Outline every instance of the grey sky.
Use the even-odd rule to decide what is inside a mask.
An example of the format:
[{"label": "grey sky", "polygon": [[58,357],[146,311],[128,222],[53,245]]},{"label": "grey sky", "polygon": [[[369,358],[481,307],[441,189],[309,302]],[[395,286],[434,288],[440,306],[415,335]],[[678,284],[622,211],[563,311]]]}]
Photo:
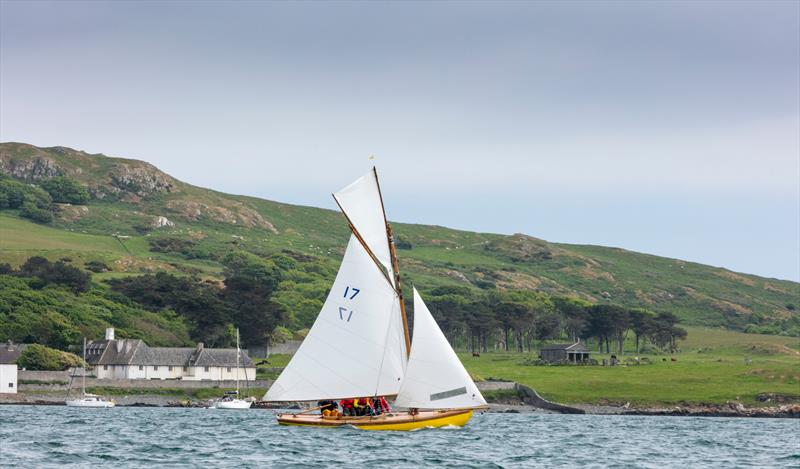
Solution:
[{"label": "grey sky", "polygon": [[169,2],[3,2],[0,10],[0,140],[69,146],[93,152],[144,159],[188,182],[230,192],[332,208],[329,194],[369,168],[368,154],[375,153],[392,219],[503,233],[523,232],[553,241],[611,245],[781,278],[800,279],[800,2],[437,2],[284,2]]}]

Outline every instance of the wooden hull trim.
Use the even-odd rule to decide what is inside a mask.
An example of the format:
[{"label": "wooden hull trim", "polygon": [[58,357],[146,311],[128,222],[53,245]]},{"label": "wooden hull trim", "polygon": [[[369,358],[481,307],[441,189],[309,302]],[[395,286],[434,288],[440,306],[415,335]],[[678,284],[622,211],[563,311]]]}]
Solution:
[{"label": "wooden hull trim", "polygon": [[349,417],[342,416],[334,417],[325,417],[319,414],[278,414],[277,418],[279,425],[298,426],[305,426],[327,428],[336,428],[350,425],[363,430],[382,430],[405,431],[427,428],[437,428],[451,426],[463,427],[470,419],[473,413],[473,409],[458,409],[454,410],[432,411],[420,411],[417,415],[412,415],[406,412],[400,413],[392,413],[379,416]]}]

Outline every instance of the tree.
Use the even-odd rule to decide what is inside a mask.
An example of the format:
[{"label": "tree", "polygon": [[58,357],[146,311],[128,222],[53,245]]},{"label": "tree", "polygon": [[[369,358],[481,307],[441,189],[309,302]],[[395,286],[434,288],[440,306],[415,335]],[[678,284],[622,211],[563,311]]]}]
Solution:
[{"label": "tree", "polygon": [[49,193],[53,201],[58,203],[81,204],[87,203],[90,199],[89,193],[85,187],[75,180],[68,177],[59,176],[43,181],[41,184],[42,188]]},{"label": "tree", "polygon": [[686,330],[677,326],[678,320],[674,314],[669,312],[661,312],[655,317],[650,336],[652,341],[657,345],[662,348],[669,346],[670,350],[674,352],[677,348],[676,340],[685,338],[688,335]]},{"label": "tree", "polygon": [[585,336],[589,326],[589,310],[591,303],[581,299],[573,297],[558,297],[553,299],[554,308],[564,317],[564,327],[567,334],[574,342]]},{"label": "tree", "polygon": [[281,279],[280,271],[273,261],[263,260],[253,255],[238,252],[227,255],[223,262],[226,264],[224,286],[222,294],[224,299],[232,307],[235,314],[233,318],[236,325],[240,328],[242,339],[246,344],[261,344],[269,341],[272,334],[277,326],[283,323],[286,315],[284,308],[278,303],[271,299]]},{"label": "tree", "polygon": [[114,280],[110,282],[113,290],[122,294],[152,311],[171,309],[188,320],[191,325],[191,336],[194,340],[204,342],[212,346],[228,346],[232,344],[232,335],[228,333],[227,327],[233,316],[232,307],[221,298],[222,291],[217,285],[186,277],[180,277],[163,272]]},{"label": "tree", "polygon": [[632,309],[630,312],[630,326],[635,335],[635,339],[636,355],[639,355],[641,339],[645,338],[652,333],[654,326],[655,314],[650,311],[643,309]]},{"label": "tree", "polygon": [[34,256],[30,258],[19,268],[18,275],[26,277],[33,277],[35,280],[32,286],[36,288],[41,288],[50,284],[60,284],[68,287],[77,293],[87,291],[91,284],[91,277],[89,273],[60,261],[53,263],[42,257],[38,256]]}]

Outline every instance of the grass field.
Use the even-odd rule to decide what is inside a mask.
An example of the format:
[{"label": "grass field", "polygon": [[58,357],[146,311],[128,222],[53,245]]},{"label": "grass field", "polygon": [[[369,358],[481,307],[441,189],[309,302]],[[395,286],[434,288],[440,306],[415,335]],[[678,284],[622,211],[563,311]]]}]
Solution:
[{"label": "grass field", "polygon": [[[467,354],[460,354],[463,363],[470,372],[484,379],[498,378],[516,381],[534,388],[544,397],[557,402],[599,404],[612,402],[639,405],[686,403],[721,403],[737,400],[747,405],[758,405],[757,396],[762,393],[780,394],[800,399],[800,341],[796,338],[740,333],[722,330],[690,327],[688,340],[682,344],[682,352],[674,355],[648,356],[653,364],[609,367],[597,366],[535,366],[526,364],[534,355],[511,353],[484,353],[479,359]],[[601,359],[609,356],[593,354],[594,358]]]}]

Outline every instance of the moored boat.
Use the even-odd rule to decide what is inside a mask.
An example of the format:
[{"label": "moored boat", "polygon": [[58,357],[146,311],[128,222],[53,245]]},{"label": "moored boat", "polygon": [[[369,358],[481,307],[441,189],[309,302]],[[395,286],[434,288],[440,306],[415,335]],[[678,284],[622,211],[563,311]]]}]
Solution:
[{"label": "moored boat", "polygon": [[418,293],[414,288],[414,335],[412,344],[406,314],[398,261],[391,228],[386,219],[377,173],[374,169],[333,196],[350,225],[351,235],[341,265],[328,296],[313,326],[287,366],[265,395],[265,402],[325,401],[396,395],[395,406],[409,410],[358,416],[311,414],[303,412],[277,414],[278,424],[334,428],[348,425],[367,430],[411,430],[429,427],[464,426],[472,416],[474,409],[485,407],[486,403]]},{"label": "moored boat", "polygon": [[236,390],[225,392],[225,395],[219,400],[214,403],[212,407],[219,409],[249,409],[252,404],[252,400],[246,399],[241,399],[239,381],[240,365],[240,341],[239,330],[237,327],[236,334],[236,343],[237,347],[236,358]]},{"label": "moored boat", "polygon": [[[82,381],[81,392],[81,396],[77,398],[71,399],[67,398],[65,404],[71,407],[107,408],[115,407],[115,402],[112,400],[107,400],[103,397],[98,395],[92,394],[86,392],[86,340],[84,337],[83,346]],[[70,379],[70,384],[71,386],[72,379]],[[72,377],[74,378],[74,372]]]},{"label": "moored boat", "polygon": [[66,405],[72,407],[86,407],[107,408],[115,407],[115,402],[107,400],[101,396],[88,393],[84,393],[80,398],[73,399],[69,399],[66,401]]}]

